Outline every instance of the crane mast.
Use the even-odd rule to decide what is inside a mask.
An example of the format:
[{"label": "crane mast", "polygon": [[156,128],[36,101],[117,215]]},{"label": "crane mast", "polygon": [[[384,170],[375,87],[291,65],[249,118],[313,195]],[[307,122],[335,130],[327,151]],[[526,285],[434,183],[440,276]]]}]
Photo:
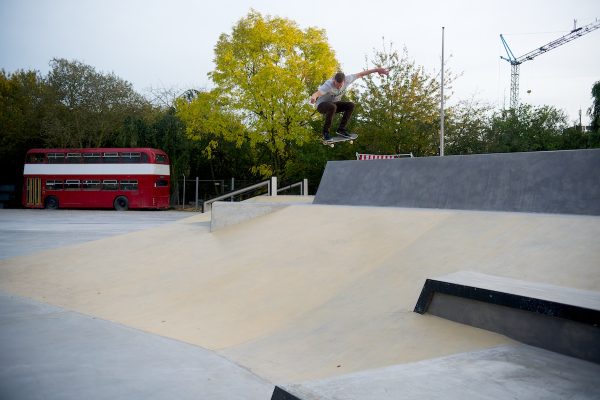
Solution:
[{"label": "crane mast", "polygon": [[511,65],[511,77],[510,100],[510,108],[514,109],[518,106],[519,100],[519,81],[520,65],[524,62],[531,60],[544,53],[560,46],[600,28],[600,21],[596,21],[580,28],[575,28],[569,33],[557,39],[518,57],[515,57],[508,44],[501,33],[500,38],[507,53],[507,57],[500,56],[501,59],[508,61]]}]

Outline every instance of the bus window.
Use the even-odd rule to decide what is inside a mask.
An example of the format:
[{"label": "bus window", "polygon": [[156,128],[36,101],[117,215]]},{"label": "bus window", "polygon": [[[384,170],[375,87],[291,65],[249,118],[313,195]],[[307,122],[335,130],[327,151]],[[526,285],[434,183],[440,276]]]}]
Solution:
[{"label": "bus window", "polygon": [[62,190],[63,188],[63,181],[61,180],[47,180],[46,183],[46,189],[49,190]]},{"label": "bus window", "polygon": [[65,159],[65,154],[63,153],[48,153],[48,162],[52,164],[59,163],[64,163]]},{"label": "bus window", "polygon": [[166,155],[158,154],[156,154],[156,163],[167,163],[167,159]]},{"label": "bus window", "polygon": [[125,190],[130,191],[138,190],[138,181],[136,180],[124,180],[120,182],[121,188],[121,190]]},{"label": "bus window", "polygon": [[105,190],[118,190],[118,185],[117,180],[104,180],[102,184],[102,189]]},{"label": "bus window", "polygon": [[101,161],[101,153],[84,153],[83,155],[83,159],[84,163],[100,163]]},{"label": "bus window", "polygon": [[64,186],[65,189],[68,190],[77,190],[79,189],[80,181],[78,180],[66,180]]},{"label": "bus window", "polygon": [[134,152],[125,152],[121,153],[121,162],[126,163],[140,163],[141,161],[141,153],[137,152],[133,153]]},{"label": "bus window", "polygon": [[81,154],[79,153],[67,153],[67,163],[71,163],[76,164],[81,163]]},{"label": "bus window", "polygon": [[101,181],[99,180],[84,180],[82,183],[82,189],[87,190],[97,190],[101,189]]},{"label": "bus window", "polygon": [[45,155],[42,153],[31,153],[29,154],[28,154],[26,162],[29,163],[39,164],[40,163],[45,163]]},{"label": "bus window", "polygon": [[118,163],[119,161],[119,154],[115,152],[113,153],[104,153],[103,156],[103,162],[106,163]]},{"label": "bus window", "polygon": [[155,183],[155,187],[168,187],[169,185],[168,181],[164,179],[158,179]]}]

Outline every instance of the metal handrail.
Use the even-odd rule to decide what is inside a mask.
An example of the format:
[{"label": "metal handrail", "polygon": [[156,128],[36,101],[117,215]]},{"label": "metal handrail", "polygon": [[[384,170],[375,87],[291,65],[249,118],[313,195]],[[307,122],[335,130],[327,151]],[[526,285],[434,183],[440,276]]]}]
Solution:
[{"label": "metal handrail", "polygon": [[304,195],[303,191],[304,183],[301,181],[287,186],[286,187],[278,188],[277,191],[278,193],[295,187],[300,187],[301,189],[301,195]]},{"label": "metal handrail", "polygon": [[267,186],[269,194],[271,193],[271,180],[268,180],[240,189],[234,191],[214,198],[203,202],[203,212],[207,212],[207,206],[211,206],[213,202],[227,199],[250,191],[255,190],[264,186]]}]

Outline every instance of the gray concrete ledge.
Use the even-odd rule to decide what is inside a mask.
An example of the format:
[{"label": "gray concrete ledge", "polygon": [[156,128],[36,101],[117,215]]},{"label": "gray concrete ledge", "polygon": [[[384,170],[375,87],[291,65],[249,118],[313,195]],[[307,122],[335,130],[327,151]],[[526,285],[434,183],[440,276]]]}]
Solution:
[{"label": "gray concrete ledge", "polygon": [[453,209],[600,215],[600,153],[600,149],[493,154],[362,161],[336,161],[328,163],[315,198],[314,204],[327,204]]},{"label": "gray concrete ledge", "polygon": [[213,232],[217,230],[265,215],[284,208],[288,206],[288,204],[282,203],[255,203],[233,202],[216,202],[212,204],[211,217],[211,231]]},{"label": "gray concrete ledge", "polygon": [[[284,196],[276,196],[272,197],[266,196],[261,197],[242,202],[216,202],[212,204],[211,219],[211,231],[214,231],[268,214],[287,207],[291,205],[305,204],[312,203],[313,196],[304,196],[296,201],[291,202]],[[294,196],[289,197],[294,198]]]},{"label": "gray concrete ledge", "polygon": [[525,343],[600,364],[600,293],[519,280],[466,271],[463,271],[432,279],[427,279],[414,311],[422,314],[426,312],[443,318],[499,333]]},{"label": "gray concrete ledge", "polygon": [[600,371],[600,365],[524,345],[500,347],[378,369],[316,381],[279,385],[272,394],[271,400],[289,400],[342,399],[349,400],[392,399],[445,399],[449,400],[476,399],[486,400],[507,398],[524,400],[577,398],[578,399],[600,399],[600,387],[597,382]]}]

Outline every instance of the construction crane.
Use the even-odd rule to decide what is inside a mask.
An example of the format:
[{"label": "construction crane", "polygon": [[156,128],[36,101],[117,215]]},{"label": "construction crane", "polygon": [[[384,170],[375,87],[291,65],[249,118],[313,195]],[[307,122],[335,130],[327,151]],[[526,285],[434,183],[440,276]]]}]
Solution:
[{"label": "construction crane", "polygon": [[585,26],[578,28],[575,27],[571,32],[557,39],[531,51],[519,57],[515,57],[508,44],[501,33],[500,38],[507,53],[508,57],[504,57],[500,56],[500,58],[506,60],[511,64],[511,77],[510,100],[510,105],[511,109],[515,109],[518,105],[519,101],[519,74],[520,66],[523,62],[531,60],[540,55],[546,52],[562,45],[600,28],[600,21],[596,20],[596,21]]}]

